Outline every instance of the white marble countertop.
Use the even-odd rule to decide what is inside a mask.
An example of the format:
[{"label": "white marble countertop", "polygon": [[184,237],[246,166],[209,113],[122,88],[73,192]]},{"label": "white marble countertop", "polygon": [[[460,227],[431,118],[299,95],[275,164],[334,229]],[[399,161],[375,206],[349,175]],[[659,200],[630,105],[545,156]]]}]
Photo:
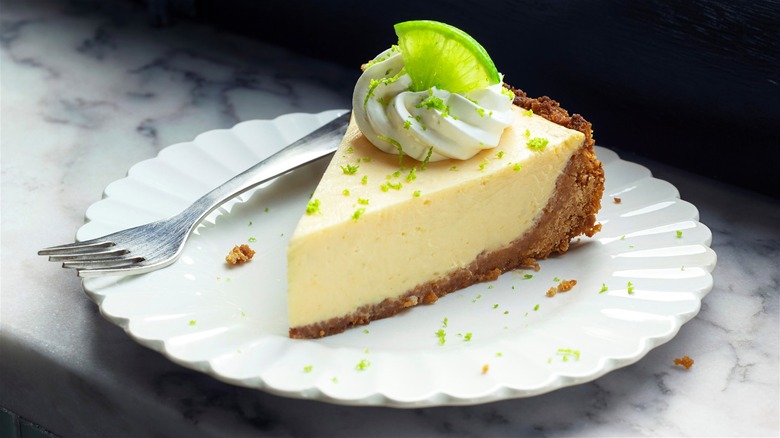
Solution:
[{"label": "white marble countertop", "polygon": [[[360,408],[284,398],[223,383],[177,365],[132,341],[122,330],[102,319],[95,304],[87,299],[76,276],[36,255],[37,248],[72,240],[87,207],[99,199],[104,186],[124,176],[131,164],[155,156],[162,148],[212,129],[230,127],[239,121],[347,107],[357,72],[299,56],[261,43],[186,22],[166,29],[150,28],[144,8],[130,2],[2,1],[0,62],[2,67],[2,263],[0,316],[0,406],[61,436],[363,436],[372,435],[403,436],[777,436],[780,432],[779,298],[780,284],[780,202],[624,153],[623,157],[648,166],[656,176],[675,184],[683,198],[699,208],[701,221],[713,230],[713,248],[718,255],[713,291],[704,299],[700,314],[683,327],[673,340],[655,349],[638,363],[612,372],[598,380],[535,397],[474,406],[412,409]],[[689,371],[672,365],[673,358],[688,354],[697,361]]]}]

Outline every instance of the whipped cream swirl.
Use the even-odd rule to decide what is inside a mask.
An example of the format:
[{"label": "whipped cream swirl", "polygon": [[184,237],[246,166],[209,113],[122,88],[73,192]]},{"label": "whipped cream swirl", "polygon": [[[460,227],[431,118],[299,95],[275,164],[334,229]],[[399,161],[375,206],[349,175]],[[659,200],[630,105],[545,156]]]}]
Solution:
[{"label": "whipped cream swirl", "polygon": [[418,160],[438,161],[451,158],[465,160],[472,157],[482,150],[496,147],[505,128],[512,124],[513,116],[511,109],[512,95],[503,91],[500,83],[459,95],[434,87],[428,90],[416,92],[410,90],[412,80],[405,72],[400,50],[395,46],[378,55],[369,65],[357,82],[353,94],[353,110],[357,125],[370,142],[383,151],[395,154],[401,152]]}]

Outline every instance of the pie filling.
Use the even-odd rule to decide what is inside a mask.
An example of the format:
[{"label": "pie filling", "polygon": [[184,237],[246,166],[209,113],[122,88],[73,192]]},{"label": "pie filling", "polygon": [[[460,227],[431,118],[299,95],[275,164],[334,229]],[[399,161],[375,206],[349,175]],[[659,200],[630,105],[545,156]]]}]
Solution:
[{"label": "pie filling", "polygon": [[[446,294],[481,281],[494,280],[500,273],[526,266],[555,253],[565,253],[572,238],[580,234],[591,235],[600,227],[595,221],[603,189],[603,169],[593,153],[590,124],[577,115],[571,116],[549,98],[531,99],[515,89],[515,124],[506,130],[499,145],[466,161],[454,160],[427,163],[382,152],[369,143],[353,123],[313,195],[308,209],[295,230],[288,249],[288,300],[291,338],[316,338],[341,332],[348,328],[392,315],[421,303],[431,303]],[[539,137],[548,141],[540,150],[531,146],[530,140]]]},{"label": "pie filling", "polygon": [[495,280],[501,273],[534,265],[536,260],[545,259],[551,254],[559,254],[566,251],[572,238],[581,234],[591,236],[601,228],[595,221],[595,214],[600,208],[600,194],[603,187],[603,174],[600,163],[596,159],[591,149],[579,149],[569,160],[564,171],[556,180],[554,192],[544,208],[537,216],[533,226],[509,244],[499,249],[481,252],[465,266],[455,268],[443,275],[416,285],[400,294],[369,304],[363,305],[348,313],[307,324],[291,326],[289,334],[293,338],[316,338],[339,333],[351,327],[366,324],[373,320],[389,317],[416,305],[433,303],[440,297],[478,282]]}]

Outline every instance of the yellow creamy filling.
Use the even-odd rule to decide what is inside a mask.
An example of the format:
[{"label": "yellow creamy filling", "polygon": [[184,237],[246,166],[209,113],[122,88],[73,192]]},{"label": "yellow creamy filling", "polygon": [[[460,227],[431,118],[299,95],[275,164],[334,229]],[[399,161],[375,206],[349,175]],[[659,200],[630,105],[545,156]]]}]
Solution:
[{"label": "yellow creamy filling", "polygon": [[538,214],[553,193],[557,179],[572,155],[583,142],[584,135],[513,107],[515,113],[514,124],[504,132],[498,147],[481,152],[469,160],[448,160],[424,164],[407,157],[400,161],[398,157],[372,147],[353,122],[311,199],[318,207],[304,216],[292,236],[288,250],[288,302],[290,327],[298,327],[349,314],[361,306],[395,298],[418,285],[444,276],[471,263],[481,252],[501,249],[532,227]]}]

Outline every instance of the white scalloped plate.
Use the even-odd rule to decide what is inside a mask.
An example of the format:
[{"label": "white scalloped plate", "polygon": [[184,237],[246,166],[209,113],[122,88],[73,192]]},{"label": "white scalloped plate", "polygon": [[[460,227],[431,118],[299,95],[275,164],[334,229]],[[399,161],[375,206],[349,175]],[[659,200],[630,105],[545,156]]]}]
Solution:
[{"label": "white scalloped plate", "polygon": [[[696,207],[679,199],[678,191],[671,184],[651,177],[647,168],[619,159],[615,153],[599,147],[596,152],[604,164],[607,186],[599,218],[604,229],[593,238],[579,240],[566,255],[542,261],[541,271],[507,273],[494,282],[479,284],[447,296],[431,306],[418,306],[400,315],[320,340],[290,340],[286,335],[286,242],[327,164],[327,158],[290,173],[227,204],[208,218],[189,242],[180,261],[165,269],[140,276],[86,279],[83,286],[106,318],[123,328],[139,343],[161,352],[175,362],[233,384],[255,388],[281,395],[343,404],[406,407],[473,404],[535,395],[593,380],[617,368],[636,362],[653,348],[673,338],[681,326],[697,314],[703,297],[713,288],[711,273],[716,261],[709,229],[699,222]],[[174,214],[214,186],[344,111],[330,111],[319,114],[290,114],[271,120],[242,122],[231,129],[206,132],[191,142],[169,146],[156,157],[133,166],[126,177],[107,186],[104,199],[87,209],[87,223],[77,231],[79,241]],[[250,241],[257,254],[249,264],[231,268],[223,260],[232,245]],[[556,278],[578,280],[573,290],[548,299],[545,292],[557,283]],[[441,328],[446,334],[443,346],[435,333]]]}]

